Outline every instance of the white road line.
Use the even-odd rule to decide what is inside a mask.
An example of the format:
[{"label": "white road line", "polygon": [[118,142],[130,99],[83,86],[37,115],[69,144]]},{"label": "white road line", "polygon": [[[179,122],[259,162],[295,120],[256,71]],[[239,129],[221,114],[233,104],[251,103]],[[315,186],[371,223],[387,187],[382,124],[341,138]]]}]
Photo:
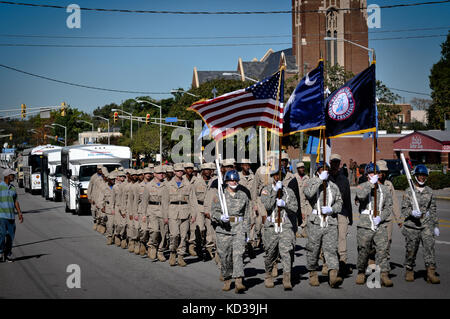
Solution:
[{"label": "white road line", "polygon": [[440,241],[436,240],[435,242],[438,244],[445,244],[450,245],[450,242],[444,241]]}]

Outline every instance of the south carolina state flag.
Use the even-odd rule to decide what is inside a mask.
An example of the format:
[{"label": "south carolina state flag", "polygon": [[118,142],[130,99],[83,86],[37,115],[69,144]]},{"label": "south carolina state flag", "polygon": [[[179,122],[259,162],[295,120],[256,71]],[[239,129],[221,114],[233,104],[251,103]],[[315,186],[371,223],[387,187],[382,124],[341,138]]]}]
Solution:
[{"label": "south carolina state flag", "polygon": [[326,137],[335,137],[352,134],[356,134],[376,131],[376,91],[375,68],[375,64],[373,64],[365,70],[354,77],[337,90],[330,95],[325,102],[326,128]]}]

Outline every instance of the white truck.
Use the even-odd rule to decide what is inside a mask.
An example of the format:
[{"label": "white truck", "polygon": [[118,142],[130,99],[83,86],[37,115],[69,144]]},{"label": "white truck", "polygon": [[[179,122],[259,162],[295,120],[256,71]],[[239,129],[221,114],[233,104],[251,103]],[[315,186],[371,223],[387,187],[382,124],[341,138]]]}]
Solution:
[{"label": "white truck", "polygon": [[109,172],[119,167],[128,168],[130,167],[132,155],[129,147],[111,145],[97,144],[89,144],[87,145],[80,145],[64,147],[61,152],[62,191],[64,202],[65,200],[66,212],[73,212],[79,216],[84,210],[89,211],[90,205],[87,196],[87,191],[91,177],[96,173],[98,163],[107,168]]},{"label": "white truck", "polygon": [[42,184],[41,179],[43,168],[42,164],[43,152],[49,150],[60,150],[62,147],[58,146],[47,144],[49,145],[43,145],[37,146],[33,148],[25,149],[22,154],[23,172],[23,184],[26,192],[30,192],[33,194],[37,193],[41,193]]},{"label": "white truck", "polygon": [[42,172],[42,195],[46,200],[62,201],[62,185],[61,162],[61,149],[54,149],[52,150],[48,150],[43,152],[43,166],[44,168]]}]

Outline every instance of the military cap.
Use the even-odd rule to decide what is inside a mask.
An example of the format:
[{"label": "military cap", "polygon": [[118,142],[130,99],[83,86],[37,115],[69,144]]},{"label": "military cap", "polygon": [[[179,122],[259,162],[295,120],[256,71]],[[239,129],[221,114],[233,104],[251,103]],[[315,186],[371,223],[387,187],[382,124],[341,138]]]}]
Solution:
[{"label": "military cap", "polygon": [[138,170],[132,169],[130,169],[130,175],[139,175],[137,171]]},{"label": "military cap", "polygon": [[102,169],[102,174],[106,176],[107,176],[109,172],[108,171],[106,167],[102,167],[101,171]]},{"label": "military cap", "polygon": [[119,167],[117,170],[120,172],[124,171],[124,168],[123,167]]},{"label": "military cap", "polygon": [[241,159],[240,164],[251,164],[250,160],[248,159]]},{"label": "military cap", "polygon": [[214,170],[216,170],[216,166],[215,163],[211,162],[207,163],[206,164],[208,165],[209,169]]},{"label": "military cap", "polygon": [[107,175],[108,180],[109,179],[114,179],[118,176],[117,175],[116,171],[113,171],[111,172]]},{"label": "military cap", "polygon": [[117,177],[126,176],[126,175],[125,171],[122,170],[121,172],[120,169],[117,173]]},{"label": "military cap", "polygon": [[302,162],[298,162],[300,163],[297,163],[296,167],[298,168],[302,167],[305,167],[305,164]]},{"label": "military cap", "polygon": [[173,167],[173,170],[176,171],[184,171],[184,167],[183,163],[175,163]]},{"label": "military cap", "polygon": [[186,163],[184,163],[184,168],[194,168],[194,164],[190,162]]},{"label": "military cap", "polygon": [[171,165],[166,165],[165,169],[166,173],[169,172],[174,172],[173,166]]},{"label": "military cap", "polygon": [[200,168],[201,170],[210,169],[209,163],[205,163],[201,164]]},{"label": "military cap", "polygon": [[157,174],[161,173],[165,173],[165,171],[166,171],[164,166],[160,165],[156,166],[154,169],[154,173]]},{"label": "military cap", "polygon": [[331,154],[330,159],[330,161],[337,160],[341,161],[341,156],[338,154]]},{"label": "military cap", "polygon": [[386,171],[390,170],[388,169],[386,161],[382,160],[377,161],[376,163],[378,166],[380,171]]},{"label": "military cap", "polygon": [[282,160],[289,160],[289,157],[287,153],[282,153]]},{"label": "military cap", "polygon": [[147,167],[146,167],[142,170],[143,172],[143,174],[152,174],[153,172],[153,168]]},{"label": "military cap", "polygon": [[156,166],[152,163],[149,163],[148,166],[149,168],[153,168]]},{"label": "military cap", "polygon": [[103,167],[103,165],[98,164],[97,167],[97,169],[102,169]]},{"label": "military cap", "polygon": [[222,166],[226,167],[224,166],[233,166],[235,165],[235,161],[232,157],[232,159],[227,159],[223,160],[222,165]]}]

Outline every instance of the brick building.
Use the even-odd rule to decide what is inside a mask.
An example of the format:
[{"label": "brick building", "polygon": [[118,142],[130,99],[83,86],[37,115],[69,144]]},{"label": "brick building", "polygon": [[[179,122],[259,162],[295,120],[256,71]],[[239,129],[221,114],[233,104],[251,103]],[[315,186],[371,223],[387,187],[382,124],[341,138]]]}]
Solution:
[{"label": "brick building", "polygon": [[[338,64],[347,70],[356,74],[368,67],[369,63],[368,51],[347,42],[334,40],[325,42],[324,37],[330,37],[348,40],[368,48],[368,37],[367,14],[366,10],[336,10],[338,9],[367,7],[367,1],[363,0],[320,0],[316,1],[292,0],[292,32],[293,54],[296,58],[300,76],[304,75],[316,66],[322,52],[324,59],[332,65]],[[318,9],[320,13],[309,11],[317,11]]]}]

